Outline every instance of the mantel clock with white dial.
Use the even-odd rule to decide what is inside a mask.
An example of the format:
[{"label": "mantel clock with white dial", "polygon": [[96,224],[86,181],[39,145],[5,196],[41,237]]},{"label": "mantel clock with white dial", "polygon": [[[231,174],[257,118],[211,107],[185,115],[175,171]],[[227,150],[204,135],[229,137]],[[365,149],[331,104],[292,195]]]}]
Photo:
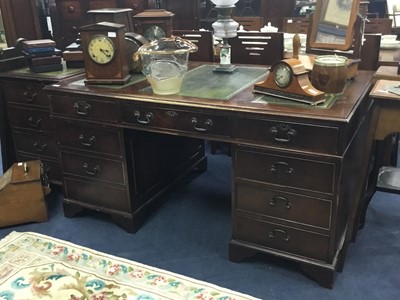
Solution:
[{"label": "mantel clock with white dial", "polygon": [[130,79],[128,55],[126,55],[125,38],[125,26],[126,25],[108,22],[102,22],[94,24],[87,25],[80,28],[81,37],[86,71],[86,84],[124,84]]},{"label": "mantel clock with white dial", "polygon": [[309,73],[305,68],[301,61],[292,57],[291,59],[285,59],[274,63],[271,67],[268,76],[265,81],[254,84],[254,92],[276,97],[312,104],[317,104],[325,101],[325,93],[315,88],[311,83],[309,79]]},{"label": "mantel clock with white dial", "polygon": [[157,40],[164,37],[170,37],[172,34],[172,19],[174,14],[170,12],[163,9],[148,9],[133,16],[134,22],[135,32],[143,36],[150,42]]}]

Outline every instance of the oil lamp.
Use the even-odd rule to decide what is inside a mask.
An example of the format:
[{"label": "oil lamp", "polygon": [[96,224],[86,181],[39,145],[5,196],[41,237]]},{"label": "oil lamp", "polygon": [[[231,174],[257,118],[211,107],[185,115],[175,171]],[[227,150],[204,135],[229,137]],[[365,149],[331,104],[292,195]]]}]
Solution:
[{"label": "oil lamp", "polygon": [[239,0],[211,0],[216,6],[218,13],[218,20],[212,24],[214,31],[215,36],[222,39],[222,44],[220,48],[220,65],[214,69],[214,72],[232,73],[236,70],[236,66],[231,64],[231,47],[228,42],[228,38],[232,38],[237,36],[237,29],[239,24],[230,17],[235,6],[234,4]]}]

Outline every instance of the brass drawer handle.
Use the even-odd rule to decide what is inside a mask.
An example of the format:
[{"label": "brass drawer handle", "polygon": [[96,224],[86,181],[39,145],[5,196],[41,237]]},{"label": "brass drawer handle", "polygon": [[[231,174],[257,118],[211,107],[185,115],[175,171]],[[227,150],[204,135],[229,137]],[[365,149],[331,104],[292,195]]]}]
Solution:
[{"label": "brass drawer handle", "polygon": [[71,13],[73,13],[75,9],[74,6],[70,5],[68,8],[68,11]]},{"label": "brass drawer handle", "polygon": [[33,103],[36,102],[38,93],[34,92],[25,91],[23,94],[25,101],[29,103]]},{"label": "brass drawer handle", "polygon": [[78,138],[83,146],[88,147],[92,147],[96,140],[96,137],[94,136],[93,135],[89,137],[87,141],[86,142],[85,138],[83,134],[80,134]]},{"label": "brass drawer handle", "polygon": [[40,144],[37,142],[36,142],[33,144],[34,148],[38,151],[36,152],[40,152],[42,153],[46,150],[47,146],[47,144]]},{"label": "brass drawer handle", "polygon": [[35,122],[33,117],[29,117],[28,120],[29,126],[35,128],[39,128],[41,125],[42,119],[40,118],[38,118]]},{"label": "brass drawer handle", "polygon": [[288,198],[281,196],[277,196],[273,197],[269,203],[270,206],[275,207],[278,201],[283,202],[285,203],[285,207],[288,209],[290,209],[292,206]]},{"label": "brass drawer handle", "polygon": [[290,175],[294,174],[294,168],[290,167],[290,165],[289,164],[285,162],[279,161],[280,162],[276,162],[270,166],[270,169],[271,173],[276,174],[280,172],[284,172],[286,174]]},{"label": "brass drawer handle", "polygon": [[134,111],[134,116],[139,124],[149,124],[153,118],[154,116],[152,112],[150,112],[146,113],[143,119],[141,118],[141,114],[138,110]]},{"label": "brass drawer handle", "polygon": [[289,125],[285,124],[280,124],[277,126],[272,126],[269,130],[269,131],[273,136],[275,141],[282,143],[286,143],[291,142],[293,137],[297,135],[297,134],[296,130],[292,129]]},{"label": "brass drawer handle", "polygon": [[274,229],[268,233],[268,237],[270,238],[274,238],[278,235],[281,235],[283,240],[287,242],[289,241],[290,237],[285,230],[274,228],[276,229]]},{"label": "brass drawer handle", "polygon": [[98,165],[94,165],[94,166],[90,171],[88,163],[85,162],[83,165],[83,167],[85,170],[85,172],[89,175],[93,175],[91,176],[97,175],[100,171],[100,166]]},{"label": "brass drawer handle", "polygon": [[213,125],[213,121],[211,119],[207,119],[202,126],[198,126],[199,121],[198,120],[196,117],[194,117],[191,119],[192,125],[193,123],[193,127],[196,131],[203,132],[207,132],[212,125]]},{"label": "brass drawer handle", "polygon": [[76,113],[79,115],[83,116],[87,116],[92,106],[85,101],[81,100],[78,101],[74,103],[74,108],[76,109]]}]

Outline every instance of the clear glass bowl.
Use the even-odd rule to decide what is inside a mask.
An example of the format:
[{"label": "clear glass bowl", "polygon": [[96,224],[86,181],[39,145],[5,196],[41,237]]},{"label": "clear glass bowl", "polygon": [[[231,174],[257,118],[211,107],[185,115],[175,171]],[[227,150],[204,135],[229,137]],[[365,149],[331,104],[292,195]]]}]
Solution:
[{"label": "clear glass bowl", "polygon": [[188,40],[173,36],[170,38],[163,38],[140,47],[138,51],[143,65],[142,72],[147,78],[155,94],[159,94],[166,95],[179,93],[184,76],[187,70],[189,53],[197,51],[198,47]]}]

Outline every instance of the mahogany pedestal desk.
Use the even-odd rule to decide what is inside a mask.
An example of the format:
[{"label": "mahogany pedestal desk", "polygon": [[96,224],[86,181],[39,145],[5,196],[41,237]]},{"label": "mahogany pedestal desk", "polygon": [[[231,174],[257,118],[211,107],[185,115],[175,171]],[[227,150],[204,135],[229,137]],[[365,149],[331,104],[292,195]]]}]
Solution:
[{"label": "mahogany pedestal desk", "polygon": [[145,78],[134,76],[131,82],[122,87],[85,86],[82,78],[65,80],[45,88],[50,98],[52,119],[55,125],[65,196],[64,204],[65,214],[70,217],[85,207],[109,213],[128,231],[135,232],[151,212],[152,205],[174,176],[181,176],[184,171],[196,167],[205,170],[203,139],[232,143],[232,238],[229,244],[229,260],[240,261],[259,252],[298,262],[304,271],[322,286],[332,287],[335,273],[342,270],[354,223],[355,213],[362,197],[369,156],[365,149],[370,149],[369,131],[372,101],[367,97],[373,80],[373,72],[360,71],[355,79],[350,82],[341,96],[328,106],[317,107],[252,93],[253,83],[264,79],[267,73],[267,67],[241,65],[235,74],[219,74],[211,72],[216,65],[191,63],[179,95],[154,95]]}]

